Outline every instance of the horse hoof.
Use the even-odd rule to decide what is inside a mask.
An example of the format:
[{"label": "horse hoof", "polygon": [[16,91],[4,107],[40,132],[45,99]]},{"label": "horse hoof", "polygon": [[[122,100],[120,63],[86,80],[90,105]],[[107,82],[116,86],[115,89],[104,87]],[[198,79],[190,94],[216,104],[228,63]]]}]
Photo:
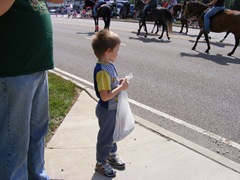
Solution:
[{"label": "horse hoof", "polygon": [[209,50],[206,50],[205,53],[209,54]]},{"label": "horse hoof", "polygon": [[229,53],[226,55],[230,56],[234,53]]},{"label": "horse hoof", "polygon": [[195,47],[192,47],[192,50],[195,50]]},{"label": "horse hoof", "polygon": [[168,40],[170,40],[170,37],[168,37]]}]

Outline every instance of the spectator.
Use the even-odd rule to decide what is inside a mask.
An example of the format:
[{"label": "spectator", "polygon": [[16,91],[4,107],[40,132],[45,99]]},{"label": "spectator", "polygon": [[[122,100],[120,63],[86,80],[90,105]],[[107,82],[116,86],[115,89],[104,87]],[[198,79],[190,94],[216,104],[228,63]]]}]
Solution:
[{"label": "spectator", "polygon": [[[1,51],[0,56],[0,137],[0,178],[4,180],[22,180],[35,179],[48,180],[50,179],[44,169],[44,158],[45,136],[48,131],[49,114],[48,103],[48,79],[47,70],[53,69],[53,50],[52,27],[49,13],[44,0],[38,0],[32,1],[26,0],[0,0],[0,47]],[[58,3],[62,3],[64,0],[48,0],[49,2]]]},{"label": "spectator", "polygon": [[108,177],[116,177],[116,172],[111,166],[117,169],[121,170],[125,170],[125,163],[118,157],[117,152],[117,144],[113,142],[113,135],[115,127],[116,121],[117,104],[117,100],[119,92],[128,88],[128,83],[126,79],[119,79],[114,65],[113,64],[117,57],[121,41],[118,35],[108,30],[100,30],[92,40],[92,47],[95,54],[98,59],[97,63],[94,70],[94,86],[96,93],[97,97],[100,99],[96,107],[96,116],[97,116],[100,129],[98,133],[97,142],[97,159],[95,170]]}]

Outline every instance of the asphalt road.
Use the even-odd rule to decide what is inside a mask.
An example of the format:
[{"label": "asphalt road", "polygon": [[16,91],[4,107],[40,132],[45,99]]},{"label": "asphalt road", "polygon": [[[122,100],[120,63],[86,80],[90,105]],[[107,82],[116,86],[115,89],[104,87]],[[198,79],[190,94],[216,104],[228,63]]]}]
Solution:
[{"label": "asphalt road", "polygon": [[[184,137],[226,157],[240,163],[240,101],[239,97],[240,93],[240,50],[239,46],[232,57],[226,55],[233,49],[234,39],[231,34],[223,44],[219,42],[225,34],[223,33],[219,34],[211,33],[211,47],[210,54],[203,53],[207,47],[202,37],[195,51],[191,50],[199,30],[195,29],[189,29],[188,35],[178,33],[180,28],[174,26],[170,41],[168,41],[165,34],[162,40],[157,39],[159,35],[151,34],[145,39],[143,31],[138,37],[136,34],[138,27],[138,23],[111,21],[110,29],[118,34],[121,38],[122,42],[119,56],[115,64],[121,78],[132,72],[134,76],[130,83],[130,86],[128,91],[133,113],[146,119],[166,129]],[[92,19],[70,19],[58,17],[52,17],[54,36],[54,48],[55,66],[60,69],[76,76],[91,83],[93,82],[93,69],[97,60],[96,59],[91,48],[91,40],[94,33],[94,24]],[[147,29],[151,31],[152,25],[150,24]],[[100,20],[100,27],[103,27],[103,22]]]}]

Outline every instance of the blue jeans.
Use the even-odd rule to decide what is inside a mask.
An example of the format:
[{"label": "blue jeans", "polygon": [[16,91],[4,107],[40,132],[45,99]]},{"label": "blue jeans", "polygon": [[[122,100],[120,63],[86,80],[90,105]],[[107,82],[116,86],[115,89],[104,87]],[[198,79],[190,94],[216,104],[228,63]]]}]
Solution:
[{"label": "blue jeans", "polygon": [[157,7],[157,4],[153,3],[151,4],[149,4],[145,6],[142,12],[142,21],[146,21],[145,20],[147,13],[149,10]]},{"label": "blue jeans", "polygon": [[208,11],[204,16],[204,30],[205,30],[209,31],[210,29],[210,17],[211,17],[220,11],[226,8],[224,7],[226,6],[213,6],[212,8],[208,10]]},{"label": "blue jeans", "polygon": [[108,110],[101,106],[102,105],[97,104],[96,109],[96,115],[98,119],[98,123],[100,128],[98,133],[97,142],[97,154],[96,152],[97,159],[96,157],[97,162],[101,163],[105,163],[108,157],[109,153],[113,153],[117,152],[117,144],[115,143],[113,143],[113,135],[115,127],[116,121],[116,111],[118,110]]},{"label": "blue jeans", "polygon": [[50,180],[44,169],[44,158],[45,136],[48,130],[49,115],[48,108],[48,84],[47,71],[25,75],[10,77],[0,77],[0,179],[7,180]]},{"label": "blue jeans", "polygon": [[93,11],[93,16],[96,17],[97,17],[97,9],[103,4],[107,4],[103,1],[100,1],[94,6]]}]

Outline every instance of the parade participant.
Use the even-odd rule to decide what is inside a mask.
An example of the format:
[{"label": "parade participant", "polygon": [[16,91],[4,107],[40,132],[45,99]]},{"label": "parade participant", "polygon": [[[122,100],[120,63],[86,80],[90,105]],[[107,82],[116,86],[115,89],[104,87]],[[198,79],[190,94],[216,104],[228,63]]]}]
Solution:
[{"label": "parade participant", "polygon": [[103,4],[105,4],[104,0],[96,0],[93,10],[93,16],[96,17],[97,15],[97,9]]},{"label": "parade participant", "polygon": [[210,29],[210,18],[214,15],[220,11],[225,9],[224,2],[224,0],[212,0],[211,2],[206,5],[209,7],[211,7],[204,16],[204,25],[203,32],[205,33],[209,33]]},{"label": "parade participant", "polygon": [[147,4],[144,8],[142,14],[142,21],[146,21],[146,17],[147,13],[150,9],[156,8],[158,5],[158,4],[157,0],[147,0],[146,3]]}]

